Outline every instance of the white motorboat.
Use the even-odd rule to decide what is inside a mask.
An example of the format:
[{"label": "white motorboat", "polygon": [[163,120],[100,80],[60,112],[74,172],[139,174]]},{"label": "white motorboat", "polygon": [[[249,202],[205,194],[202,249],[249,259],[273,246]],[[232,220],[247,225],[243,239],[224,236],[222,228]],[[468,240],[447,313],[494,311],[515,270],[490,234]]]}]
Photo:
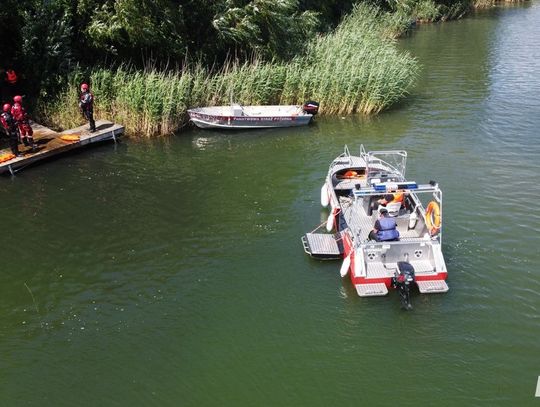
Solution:
[{"label": "white motorboat", "polygon": [[307,102],[303,105],[278,105],[244,106],[237,104],[233,104],[229,106],[220,106],[189,109],[188,112],[190,119],[197,127],[207,129],[251,129],[284,127],[301,126],[309,124],[313,117],[318,111],[319,104],[316,102]]},{"label": "white motorboat", "polygon": [[[324,185],[321,190],[321,205],[330,207],[330,213],[326,222],[302,237],[304,249],[312,257],[322,259],[342,258],[341,277],[349,276],[358,294],[363,297],[386,295],[391,287],[399,291],[404,308],[411,308],[409,292],[416,285],[421,294],[448,292],[446,264],[442,252],[442,192],[434,180],[422,185],[405,179],[407,153],[403,150],[366,152],[362,145],[359,155],[351,155],[346,145],[344,152],[331,162]],[[397,237],[392,235],[389,239],[371,233],[377,220],[381,218],[381,212],[386,212],[384,217],[391,217],[392,230],[397,230]],[[385,206],[379,203],[384,196]],[[392,202],[388,196],[397,201]]]}]

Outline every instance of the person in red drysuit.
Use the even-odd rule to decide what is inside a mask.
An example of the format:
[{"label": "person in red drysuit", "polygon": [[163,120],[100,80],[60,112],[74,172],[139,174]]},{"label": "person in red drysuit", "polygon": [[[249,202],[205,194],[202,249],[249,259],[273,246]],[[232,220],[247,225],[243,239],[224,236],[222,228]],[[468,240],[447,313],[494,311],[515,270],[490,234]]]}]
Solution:
[{"label": "person in red drysuit", "polygon": [[28,116],[25,109],[22,105],[22,98],[20,95],[16,95],[13,99],[14,103],[11,109],[11,113],[17,124],[22,143],[26,146],[31,146],[34,151],[36,148],[33,137],[33,130],[29,122]]},{"label": "person in red drysuit", "polygon": [[11,151],[17,157],[21,156],[18,150],[18,134],[17,124],[11,113],[11,105],[7,103],[3,105],[3,111],[0,115],[0,122],[5,130],[9,138]]}]

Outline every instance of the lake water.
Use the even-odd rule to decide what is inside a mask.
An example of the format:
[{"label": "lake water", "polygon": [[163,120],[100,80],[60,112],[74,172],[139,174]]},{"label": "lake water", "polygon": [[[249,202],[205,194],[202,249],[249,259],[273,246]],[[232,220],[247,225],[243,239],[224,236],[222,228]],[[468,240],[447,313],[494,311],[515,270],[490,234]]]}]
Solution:
[{"label": "lake water", "polygon": [[[417,86],[402,104],[376,117],[317,118],[315,125],[300,129],[223,133],[196,130],[165,139],[107,144],[25,170],[13,178],[0,178],[2,266],[0,276],[0,406],[509,406],[536,406],[540,401],[535,395],[540,369],[540,242],[539,177],[540,173],[540,4],[534,1],[527,6],[500,9],[455,22],[422,26],[398,45],[417,57],[423,68]],[[328,213],[320,208],[319,192],[331,160],[347,145],[356,152],[362,143],[369,149],[405,149],[409,152],[408,175],[419,182],[437,179],[444,193],[444,252],[449,273],[447,295],[413,296],[413,312],[401,311],[396,292],[380,298],[358,298],[349,280],[339,278],[340,262],[317,262],[303,253],[300,237],[323,221]]]}]

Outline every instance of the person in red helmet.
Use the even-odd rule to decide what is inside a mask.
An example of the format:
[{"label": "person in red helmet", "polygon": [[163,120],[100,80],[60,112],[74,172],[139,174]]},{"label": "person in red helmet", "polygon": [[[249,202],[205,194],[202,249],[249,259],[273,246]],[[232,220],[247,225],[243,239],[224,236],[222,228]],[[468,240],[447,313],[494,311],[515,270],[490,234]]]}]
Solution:
[{"label": "person in red helmet", "polygon": [[81,93],[79,101],[79,107],[82,113],[89,122],[89,130],[94,133],[96,130],[95,122],[93,116],[93,107],[94,97],[92,93],[90,92],[88,84],[84,83],[81,86]]},{"label": "person in red helmet", "polygon": [[36,148],[33,137],[33,130],[29,122],[28,116],[25,109],[22,105],[22,98],[20,95],[16,95],[13,99],[14,103],[11,109],[11,113],[16,122],[18,127],[21,140],[25,146],[30,146],[34,152]]},{"label": "person in red helmet", "polygon": [[21,155],[18,150],[18,133],[17,124],[11,113],[11,105],[7,103],[3,105],[2,113],[0,115],[0,122],[5,130],[9,138],[10,146],[12,152],[15,156],[20,157]]}]

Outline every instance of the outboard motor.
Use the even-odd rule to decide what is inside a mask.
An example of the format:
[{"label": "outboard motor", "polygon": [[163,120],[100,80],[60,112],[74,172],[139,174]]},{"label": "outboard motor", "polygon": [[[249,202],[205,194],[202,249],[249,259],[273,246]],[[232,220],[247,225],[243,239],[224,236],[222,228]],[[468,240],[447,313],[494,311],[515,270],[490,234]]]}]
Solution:
[{"label": "outboard motor", "polygon": [[306,101],[302,107],[303,111],[309,114],[316,115],[318,112],[319,107],[319,103],[315,101]]},{"label": "outboard motor", "polygon": [[399,272],[397,270],[392,280],[392,287],[397,289],[399,293],[400,297],[401,304],[403,309],[409,310],[413,308],[410,301],[410,291],[412,287],[415,282],[415,273],[414,268],[409,262],[403,261],[399,261],[397,264]]}]

